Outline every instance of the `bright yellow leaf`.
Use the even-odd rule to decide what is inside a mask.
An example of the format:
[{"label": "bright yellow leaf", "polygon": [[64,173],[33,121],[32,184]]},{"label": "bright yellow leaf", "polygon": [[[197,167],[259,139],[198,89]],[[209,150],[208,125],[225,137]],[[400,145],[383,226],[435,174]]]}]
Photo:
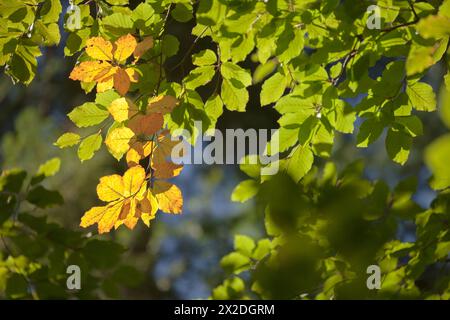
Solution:
[{"label": "bright yellow leaf", "polygon": [[109,203],[105,206],[101,207],[94,207],[85,213],[81,220],[80,227],[89,227],[97,222],[99,233],[109,232],[113,227],[117,228],[124,223],[130,229],[134,228],[139,218],[145,213],[143,220],[148,226],[148,221],[151,220],[151,215],[154,215],[157,209],[157,205],[150,197],[148,193],[146,178],[146,172],[142,166],[136,166],[127,170],[123,177],[116,175],[107,176],[100,179],[100,183],[97,187],[97,191],[99,199]]},{"label": "bright yellow leaf", "polygon": [[135,50],[137,46],[137,41],[130,33],[119,38],[114,44],[113,55],[114,59],[118,62],[122,62],[126,61],[126,59],[132,55]]},{"label": "bright yellow leaf", "polygon": [[114,86],[114,80],[112,75],[110,78],[105,80],[106,81],[100,82],[97,85],[97,92],[99,92],[99,93],[107,91],[113,88]]},{"label": "bright yellow leaf", "polygon": [[73,69],[69,77],[70,79],[85,82],[89,82],[96,81],[96,79],[99,75],[103,75],[106,71],[106,73],[113,68],[111,64],[107,62],[103,61],[86,61],[82,62]]},{"label": "bright yellow leaf", "polygon": [[130,119],[136,115],[139,111],[136,105],[135,105],[128,99],[123,97],[118,99],[114,100],[108,108],[108,110],[111,114],[116,122],[123,122]]},{"label": "bright yellow leaf", "polygon": [[124,197],[136,196],[141,189],[142,186],[145,180],[146,174],[144,168],[140,166],[136,166],[131,168],[126,171],[123,177],[124,191]]},{"label": "bright yellow leaf", "polygon": [[115,155],[122,155],[128,151],[130,147],[129,144],[130,140],[134,137],[134,132],[130,129],[126,127],[117,128],[112,130],[108,135],[105,141],[105,143],[108,147],[111,152]]},{"label": "bright yellow leaf", "polygon": [[97,194],[100,200],[107,202],[115,201],[123,197],[124,191],[124,184],[121,176],[117,175],[106,176],[101,178],[99,183],[97,187]]},{"label": "bright yellow leaf", "polygon": [[113,228],[123,208],[123,202],[117,202],[117,203],[110,205],[101,218],[98,222],[98,230],[100,234],[108,232]]},{"label": "bright yellow leaf", "polygon": [[159,209],[166,213],[177,214],[181,213],[183,204],[183,200],[181,190],[175,185],[171,183],[164,181],[155,181],[153,191],[157,200]]},{"label": "bright yellow leaf", "polygon": [[137,83],[139,79],[139,73],[133,68],[127,68],[125,70],[129,77],[131,82],[133,83]]},{"label": "bright yellow leaf", "polygon": [[104,214],[108,209],[108,206],[103,206],[101,207],[94,207],[85,213],[81,220],[80,226],[84,228],[86,228],[98,222]]},{"label": "bright yellow leaf", "polygon": [[103,233],[109,232],[112,228],[117,220],[122,210],[123,206],[123,202],[117,201],[106,206],[100,207],[94,207],[85,213],[81,220],[80,227],[86,228],[94,224],[98,223],[98,230],[100,234]]},{"label": "bright yellow leaf", "polygon": [[111,61],[113,56],[112,52],[113,50],[113,46],[111,42],[104,39],[105,38],[99,37],[95,37],[88,39],[86,42],[86,53],[92,58],[98,60],[104,60]]}]

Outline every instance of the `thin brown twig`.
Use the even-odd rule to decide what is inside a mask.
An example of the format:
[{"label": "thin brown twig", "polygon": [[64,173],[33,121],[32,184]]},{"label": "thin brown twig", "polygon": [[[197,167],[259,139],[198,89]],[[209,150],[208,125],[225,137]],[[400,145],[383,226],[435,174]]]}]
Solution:
[{"label": "thin brown twig", "polygon": [[198,41],[206,31],[209,27],[207,26],[196,38],[191,45],[184,56],[183,57],[176,65],[169,70],[169,71],[173,71],[182,65],[190,54]]}]

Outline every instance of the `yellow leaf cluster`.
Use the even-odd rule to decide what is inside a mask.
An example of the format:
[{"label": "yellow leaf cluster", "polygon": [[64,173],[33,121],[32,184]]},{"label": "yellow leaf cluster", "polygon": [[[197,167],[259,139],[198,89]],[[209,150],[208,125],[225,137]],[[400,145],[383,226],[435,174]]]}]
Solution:
[{"label": "yellow leaf cluster", "polygon": [[132,230],[140,218],[148,227],[151,220],[154,219],[158,206],[155,197],[148,188],[146,174],[144,168],[140,166],[134,166],[126,171],[123,177],[118,175],[114,175],[102,177],[97,187],[97,194],[100,200],[108,203],[104,206],[94,207],[85,213],[81,220],[80,226],[85,228],[94,224],[98,224],[98,232],[101,233],[109,232],[113,227],[116,229],[123,224]]},{"label": "yellow leaf cluster", "polygon": [[[87,40],[85,51],[90,60],[81,62],[71,71],[70,78],[77,81],[97,83],[97,92],[102,92],[113,88],[122,96],[111,103],[107,109],[117,124],[108,132],[105,142],[110,152],[119,160],[125,153],[129,169],[122,175],[113,175],[102,177],[97,187],[98,198],[106,204],[92,208],[85,213],[81,220],[80,226],[85,228],[97,224],[99,233],[105,233],[124,225],[133,230],[140,218],[148,227],[155,216],[158,209],[166,213],[177,214],[182,212],[183,200],[181,190],[173,184],[164,180],[179,176],[183,166],[169,161],[173,148],[180,142],[172,140],[168,131],[164,129],[164,115],[171,112],[178,104],[178,99],[169,95],[160,95],[150,99],[145,111],[140,109],[129,99],[125,97],[132,82],[138,82],[138,75],[134,66],[148,50],[153,47],[153,37],[147,37],[138,43],[130,33],[112,42],[102,37],[94,37]],[[147,172],[140,163],[148,157]],[[130,56],[134,56],[134,60],[127,64]]]},{"label": "yellow leaf cluster", "polygon": [[143,167],[139,165],[134,165],[126,171],[123,177],[118,175],[112,175],[101,178],[97,188],[97,194],[99,199],[107,203],[106,205],[93,207],[85,213],[81,220],[80,226],[85,228],[97,223],[99,234],[103,233],[110,232],[112,228],[116,229],[123,224],[130,229],[134,228],[140,219],[148,226],[150,226],[150,221],[154,219],[158,209],[166,213],[174,214],[178,214],[182,212],[183,202],[182,192],[177,186],[171,183],[160,179],[168,179],[178,175],[182,171],[182,166],[169,162],[162,163],[154,163],[148,176]]},{"label": "yellow leaf cluster", "polygon": [[164,114],[171,112],[178,103],[177,99],[171,96],[158,96],[158,97],[150,99],[149,104],[145,113],[140,112],[138,107],[130,100],[122,97],[113,101],[108,109],[110,113],[116,122],[123,123],[123,126],[113,129],[108,135],[105,142],[112,154],[119,159],[126,153],[128,164],[137,164],[141,160],[147,157],[152,153],[153,147],[156,143],[157,133],[162,130],[164,123]]},{"label": "yellow leaf cluster", "polygon": [[97,82],[97,92],[102,92],[114,88],[117,92],[123,96],[128,92],[132,82],[133,83],[138,81],[138,74],[134,68],[125,64],[127,60],[132,54],[135,58],[135,62],[148,50],[153,47],[153,41],[152,37],[148,37],[139,43],[136,40],[130,33],[119,38],[113,43],[101,37],[94,37],[87,40],[85,52],[92,60],[82,62],[73,69],[70,75],[70,79],[85,82]]}]

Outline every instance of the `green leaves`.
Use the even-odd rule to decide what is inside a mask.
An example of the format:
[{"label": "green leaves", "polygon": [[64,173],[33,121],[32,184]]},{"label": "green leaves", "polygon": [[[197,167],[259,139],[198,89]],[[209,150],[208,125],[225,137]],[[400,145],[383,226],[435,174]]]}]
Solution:
[{"label": "green leaves", "polygon": [[312,150],[307,146],[298,146],[294,151],[291,156],[287,159],[284,166],[284,170],[290,175],[295,182],[298,182],[310,171],[314,161],[314,156]]},{"label": "green leaves", "polygon": [[[368,147],[385,133],[385,148],[392,161],[402,165],[407,162],[415,138],[423,134],[423,124],[414,111],[435,111],[437,102],[436,96],[424,75],[430,68],[440,62],[448,47],[450,4],[447,0],[437,10],[437,3],[383,0],[376,3],[382,8],[383,32],[367,30],[365,3],[348,1],[246,1],[201,0],[194,6],[194,1],[143,1],[135,8],[126,0],[97,1],[98,16],[91,15],[92,3],[75,2],[81,11],[80,25],[72,27],[66,18],[65,28],[70,31],[64,54],[75,55],[86,46],[86,39],[99,36],[112,42],[129,33],[141,44],[139,52],[128,59],[118,59],[125,71],[132,63],[135,74],[128,77],[131,95],[125,96],[136,104],[133,113],[145,113],[148,100],[157,95],[169,95],[177,99],[178,105],[165,115],[163,126],[170,130],[187,129],[194,141],[199,132],[193,121],[202,120],[202,129],[213,129],[225,108],[232,111],[245,111],[248,103],[274,106],[261,112],[279,112],[278,129],[266,149],[268,154],[279,139],[281,173],[276,176],[261,176],[262,163],[242,164],[241,168],[250,178],[238,184],[231,194],[232,201],[245,202],[259,195],[257,204],[265,209],[267,238],[256,241],[246,236],[235,236],[234,251],[222,259],[221,264],[230,275],[213,293],[213,298],[347,298],[359,295],[363,298],[390,298],[394,291],[397,298],[429,297],[417,288],[425,269],[434,270],[437,262],[448,255],[450,239],[444,221],[448,221],[448,192],[443,190],[425,213],[414,201],[418,186],[409,180],[392,190],[382,181],[372,182],[362,178],[363,166],[354,163],[339,175],[336,168],[342,162],[324,164],[323,158],[334,157],[348,161],[347,141],[354,142],[341,134],[353,134],[355,125],[362,119],[356,139],[357,147]],[[17,222],[43,236],[35,240],[21,235],[10,241],[26,259],[15,256],[10,262],[0,256],[0,292],[6,284],[7,297],[29,298],[30,286],[23,274],[33,280],[51,275],[52,282],[62,278],[61,264],[74,263],[88,270],[89,284],[109,296],[118,296],[118,282],[139,283],[126,277],[131,268],[116,268],[124,248],[111,242],[89,238],[48,223],[32,214],[19,212]],[[0,3],[0,63],[14,80],[29,84],[34,77],[41,48],[59,43],[60,0],[27,1],[11,0]],[[128,125],[130,119],[123,114],[112,125],[106,122],[111,102],[121,97],[115,90],[97,93],[95,102],[88,102],[69,112],[69,118],[78,128],[99,127],[62,135],[54,144],[61,148],[78,145],[78,155],[82,162],[92,158],[101,145],[106,132]],[[62,203],[60,195],[39,183],[57,172],[61,164],[53,158],[27,180],[24,171],[9,171],[0,178],[0,222],[5,229],[21,200],[36,208],[46,209]],[[425,162],[433,174],[431,186],[438,190],[450,187],[450,173],[446,166],[449,156],[450,138],[446,135],[432,143],[425,154]],[[371,263],[380,265],[385,276],[382,290],[366,293],[358,273]],[[405,219],[416,222],[416,242],[407,243],[396,240],[398,225]],[[195,23],[191,37],[182,37],[167,26],[174,21]],[[171,81],[170,64],[188,61],[192,51],[193,69],[178,69],[181,81]],[[110,140],[124,142],[112,154],[118,159],[129,149],[132,135],[128,132]],[[448,95],[442,95],[441,111],[445,122],[450,123]],[[444,297],[449,283],[427,285],[438,297]],[[5,279],[1,273],[15,264],[20,265],[20,272],[9,272]],[[259,96],[255,86],[250,100],[248,87],[260,82],[262,86]],[[21,232],[17,229],[0,231],[12,237]],[[148,136],[135,134],[133,141],[148,141]],[[45,239],[57,239],[58,246],[49,247]],[[87,92],[94,88],[87,80],[82,86]],[[110,88],[107,76],[101,89]],[[80,54],[80,63],[90,59],[84,54]],[[213,44],[204,50],[207,36]],[[192,46],[180,42],[194,38]],[[99,278],[105,269],[110,278]],[[43,295],[57,295],[54,288]],[[36,267],[32,264],[35,258],[40,261]],[[246,277],[235,276],[246,271]]]},{"label": "green leaves", "polygon": [[396,123],[401,125],[404,131],[408,133],[411,137],[414,137],[419,136],[423,134],[423,125],[421,119],[416,116],[402,116],[394,118]]},{"label": "green leaves", "polygon": [[40,49],[36,46],[27,45],[17,46],[13,55],[12,53],[9,63],[10,68],[7,70],[7,74],[11,76],[14,81],[21,82],[28,85],[33,80],[36,73],[37,67],[37,62],[36,58],[41,55]]},{"label": "green leaves", "polygon": [[436,140],[428,146],[425,152],[425,163],[430,169],[433,174],[433,177],[430,183],[433,188],[438,190],[446,188],[450,186],[450,168],[448,165],[448,160],[450,156],[450,134],[446,134]]},{"label": "green leaves", "polygon": [[116,12],[118,13],[113,13],[103,18],[102,23],[103,27],[109,32],[113,35],[117,37],[124,34],[131,32],[133,30],[134,24],[133,20],[131,16],[120,12]]},{"label": "green leaves", "polygon": [[[90,238],[79,232],[64,228],[55,223],[47,221],[47,213],[40,210],[50,208],[64,203],[61,196],[58,192],[47,189],[40,184],[46,177],[54,175],[58,171],[60,164],[59,159],[53,158],[40,166],[30,185],[24,182],[27,175],[23,170],[4,171],[0,177],[0,231],[2,235],[3,242],[7,244],[9,250],[0,252],[0,297],[11,299],[46,299],[96,297],[96,292],[102,291],[102,295],[111,293],[104,288],[104,282],[109,281],[110,285],[118,288],[137,286],[142,280],[141,275],[135,268],[121,264],[121,256],[124,250],[122,246],[115,242]],[[76,264],[81,270],[81,283],[85,283],[82,290],[65,290],[68,267]],[[6,215],[7,208],[2,201],[6,190],[17,193],[13,198],[18,200],[13,207],[14,218]],[[35,177],[44,177],[38,182]],[[103,273],[108,273],[107,277],[102,277]],[[14,249],[14,255],[9,251]]]},{"label": "green leaves", "polygon": [[258,183],[254,180],[253,179],[249,179],[241,182],[237,185],[233,191],[231,196],[231,200],[235,202],[240,202],[242,203],[247,201],[252,198],[257,194],[259,187]]},{"label": "green leaves", "polygon": [[361,124],[357,137],[357,147],[367,147],[378,139],[383,131],[384,125],[379,119],[374,118],[370,118]]},{"label": "green leaves", "polygon": [[231,273],[238,274],[245,270],[249,268],[250,264],[250,259],[244,255],[240,253],[236,252],[232,252],[222,258],[220,264],[221,266],[226,272]]},{"label": "green leaves", "polygon": [[81,142],[81,138],[78,134],[72,133],[66,133],[61,136],[58,139],[54,144],[54,145],[60,147],[58,148],[63,148],[70,147],[76,145]]},{"label": "green leaves", "polygon": [[276,41],[277,47],[275,52],[279,60],[286,63],[295,58],[299,56],[303,48],[304,42],[304,35],[302,31],[298,29],[293,30],[291,26],[287,23],[286,23],[283,28],[281,33]]},{"label": "green leaves", "polygon": [[40,16],[43,23],[47,23],[58,22],[62,9],[62,8],[61,4],[59,0],[45,0],[45,1],[42,6],[42,8],[40,12]]},{"label": "green leaves", "polygon": [[96,133],[96,134],[91,135],[84,139],[82,141],[79,146],[78,151],[78,156],[79,158],[82,162],[90,159],[94,156],[95,152],[99,150],[101,146],[103,139],[101,134],[100,133]]},{"label": "green leaves", "polygon": [[262,86],[260,97],[261,107],[277,101],[280,99],[284,92],[288,83],[286,77],[282,73],[278,72],[266,80]]},{"label": "green leaves", "polygon": [[151,24],[154,17],[154,11],[153,7],[149,4],[145,2],[142,2],[133,10],[132,15],[133,20],[136,27],[140,29],[144,29],[149,28]]},{"label": "green leaves", "polygon": [[168,34],[167,34],[163,36],[161,49],[163,53],[166,57],[170,57],[175,55],[178,53],[179,47],[179,41],[175,36]]},{"label": "green leaves", "polygon": [[249,72],[238,65],[234,64],[230,62],[224,62],[221,66],[221,73],[224,78],[231,81],[234,80],[241,83],[243,86],[247,87],[251,85],[252,83],[252,78]]},{"label": "green leaves", "polygon": [[73,111],[68,114],[68,116],[72,122],[80,128],[93,126],[101,123],[109,116],[109,112],[106,110],[101,108],[94,103],[88,102],[80,106],[75,108]]},{"label": "green leaves", "polygon": [[247,236],[243,235],[235,235],[234,240],[234,247],[235,251],[223,257],[220,262],[222,267],[226,272],[231,273],[236,275],[250,268],[252,263],[252,259],[261,259],[266,256],[270,253],[271,245],[270,241],[266,239],[261,240],[257,243],[251,238]]},{"label": "green leaves", "polygon": [[60,158],[53,158],[40,166],[36,174],[32,179],[31,181],[31,185],[34,185],[44,180],[45,178],[53,176],[59,172],[61,164],[61,162]]},{"label": "green leaves", "polygon": [[229,62],[224,62],[221,66],[220,70],[223,78],[221,89],[221,96],[222,100],[227,108],[231,111],[238,111],[242,112],[246,110],[245,109],[249,99],[249,96],[246,87],[250,86],[252,82],[252,78],[249,72],[245,70],[239,66]]},{"label": "green leaves", "polygon": [[51,191],[41,186],[37,186],[30,191],[27,196],[26,200],[32,204],[33,204],[40,208],[47,208],[63,204],[64,202],[62,196],[56,191]]},{"label": "green leaves", "polygon": [[171,12],[172,17],[176,20],[180,22],[187,22],[194,18],[192,13],[193,9],[191,5],[189,4],[181,3],[177,3],[175,7]]},{"label": "green leaves", "polygon": [[224,19],[226,11],[226,5],[219,0],[206,0],[201,2],[200,2],[196,16],[197,22],[207,26],[213,26],[217,25]]},{"label": "green leaves", "polygon": [[426,111],[428,112],[436,110],[436,97],[431,86],[423,82],[416,82],[412,84],[408,82],[406,90],[408,97],[409,101],[409,105],[417,110],[422,111]]},{"label": "green leaves", "polygon": [[239,81],[235,80],[230,81],[225,78],[222,83],[221,90],[221,98],[228,110],[235,111],[244,112],[249,99],[248,91],[242,85]]},{"label": "green leaves", "polygon": [[56,45],[60,42],[60,34],[58,24],[59,17],[62,9],[60,1],[56,0],[46,0],[41,2],[40,10],[35,10],[34,6],[23,1],[8,1],[8,4],[1,3],[0,24],[1,47],[0,54],[0,66],[7,66],[6,73],[16,82],[21,82],[28,85],[34,78],[36,73],[37,63],[36,58],[41,55],[40,47]]},{"label": "green leaves", "polygon": [[388,154],[392,160],[402,165],[408,160],[409,153],[412,145],[412,137],[404,132],[391,129],[387,132],[386,143],[386,149]]},{"label": "green leaves", "polygon": [[407,76],[411,76],[424,71],[430,67],[438,62],[443,56],[447,47],[448,41],[448,37],[443,39],[437,41],[437,42],[427,46],[418,44],[414,42],[411,47],[406,63]]},{"label": "green leaves", "polygon": [[253,239],[247,236],[243,235],[236,235],[234,241],[234,247],[236,251],[248,257],[250,257],[251,256],[256,245]]},{"label": "green leaves", "polygon": [[246,296],[243,296],[245,288],[245,282],[240,278],[234,276],[228,279],[227,279],[220,285],[213,290],[212,295],[212,299],[223,300],[228,300],[241,299]]},{"label": "green leaves", "polygon": [[450,35],[450,17],[441,15],[432,16],[430,15],[425,18],[421,19],[417,25],[416,30],[425,38],[435,38],[437,39],[447,37]]},{"label": "green leaves", "polygon": [[223,103],[220,96],[218,95],[213,95],[206,101],[205,106],[205,111],[211,123],[210,125],[211,127],[215,127],[216,122],[223,112]]},{"label": "green leaves", "polygon": [[94,267],[99,268],[105,269],[114,267],[118,263],[121,254],[124,250],[122,246],[118,244],[113,242],[95,239],[91,239],[86,245],[84,249],[84,254],[86,258]]},{"label": "green leaves", "polygon": [[27,175],[27,174],[24,170],[18,169],[10,169],[12,170],[7,170],[2,172],[0,176],[0,190],[3,191],[7,191],[11,192],[16,193],[20,192],[21,189],[24,181]]},{"label": "green leaves", "polygon": [[207,49],[193,55],[192,60],[193,64],[197,66],[206,66],[214,64],[217,62],[217,58],[215,52],[209,49]]},{"label": "green leaves", "polygon": [[210,82],[213,78],[215,74],[215,70],[213,66],[202,66],[192,70],[188,76],[183,80],[186,87],[186,88],[194,90],[198,87],[205,85]]}]

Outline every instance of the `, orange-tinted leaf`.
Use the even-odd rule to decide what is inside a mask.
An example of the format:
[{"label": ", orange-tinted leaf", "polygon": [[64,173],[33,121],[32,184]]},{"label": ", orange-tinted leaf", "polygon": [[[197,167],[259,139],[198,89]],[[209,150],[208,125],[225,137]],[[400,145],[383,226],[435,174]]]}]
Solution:
[{"label": ", orange-tinted leaf", "polygon": [[133,148],[130,148],[126,155],[126,160],[128,167],[132,167],[138,165],[141,159],[144,159],[139,151]]},{"label": ", orange-tinted leaf", "polygon": [[119,38],[114,44],[113,55],[114,59],[118,62],[124,62],[127,58],[131,56],[135,50],[137,46],[137,41],[130,33]]},{"label": ", orange-tinted leaf", "polygon": [[154,114],[142,115],[138,115],[129,121],[129,128],[134,131],[137,136],[141,135],[145,135],[149,136],[154,134],[160,130],[163,126],[164,122],[163,114],[155,113]]},{"label": ", orange-tinted leaf", "polygon": [[106,176],[101,178],[99,183],[97,187],[97,194],[100,200],[107,202],[115,201],[123,197],[124,191],[124,186],[123,181],[121,176],[117,175]]},{"label": ", orange-tinted leaf", "polygon": [[183,156],[182,152],[182,148],[180,154],[174,155],[172,155],[172,151],[174,147],[183,142],[178,139],[174,140],[173,142],[172,137],[170,134],[159,138],[158,145],[154,151],[153,158],[154,162],[164,162],[169,159],[172,159],[172,156],[177,156],[175,157],[179,158]]},{"label": ", orange-tinted leaf", "polygon": [[126,159],[128,166],[131,167],[139,164],[139,161],[150,155],[152,152],[155,144],[151,141],[147,141],[143,142],[138,140],[134,140],[130,145],[130,150],[127,152]]},{"label": ", orange-tinted leaf", "polygon": [[152,113],[157,113],[166,114],[172,112],[173,109],[177,106],[178,102],[178,101],[175,97],[167,95],[168,96],[158,96],[153,98],[149,100],[147,110],[147,112]]},{"label": ", orange-tinted leaf", "polygon": [[86,53],[92,58],[98,60],[106,60],[111,61],[113,57],[112,50],[113,52],[113,47],[112,43],[108,41],[101,37],[95,37],[88,39],[86,42]]},{"label": ", orange-tinted leaf", "polygon": [[170,162],[160,162],[158,163],[153,163],[152,166],[154,169],[154,177],[158,179],[169,179],[179,175],[183,169],[183,165],[178,165],[174,163]]},{"label": ", orange-tinted leaf", "polygon": [[114,229],[116,229],[120,227],[124,222],[127,217],[130,213],[131,207],[131,203],[130,199],[126,199],[122,201],[123,206],[121,211],[117,219],[114,224]]},{"label": ", orange-tinted leaf", "polygon": [[108,147],[115,157],[120,158],[125,153],[129,150],[130,146],[129,145],[130,141],[134,136],[134,132],[130,129],[126,127],[120,127],[122,128],[117,128],[111,131],[106,138],[105,143]]},{"label": ", orange-tinted leaf", "polygon": [[131,81],[129,77],[127,72],[121,68],[120,67],[114,75],[114,87],[120,95],[124,96],[128,91],[130,87],[131,83]]},{"label": ", orange-tinted leaf", "polygon": [[159,209],[166,213],[177,214],[181,213],[183,204],[183,200],[181,190],[175,185],[171,183],[164,181],[155,181],[153,191],[157,200]]},{"label": ", orange-tinted leaf", "polygon": [[104,82],[108,81],[113,78],[113,77],[119,68],[111,65],[111,66],[102,70],[94,77],[94,81],[99,82]]},{"label": ", orange-tinted leaf", "polygon": [[137,211],[137,206],[140,202],[139,203],[136,199],[132,199],[130,202],[130,209],[128,213],[125,217],[123,221],[124,224],[130,229],[134,229],[139,219],[140,215]]},{"label": ", orange-tinted leaf", "polygon": [[103,61],[86,61],[82,62],[73,69],[69,77],[70,79],[85,82],[91,82],[95,80],[100,74],[104,74],[104,72],[108,72],[112,67],[110,63]]},{"label": ", orange-tinted leaf", "polygon": [[103,69],[98,75],[94,77],[94,81],[97,81],[97,92],[104,92],[113,88],[114,82],[114,76],[119,68],[114,66],[115,67],[111,66],[111,67]]},{"label": ", orange-tinted leaf", "polygon": [[137,45],[136,39],[132,35],[128,34],[120,38],[113,44],[109,41],[101,37],[94,37],[87,40],[86,45],[86,53],[95,61],[86,61],[82,62],[71,71],[70,79],[85,82],[97,82],[97,92],[104,92],[110,89],[115,88],[117,92],[123,96],[128,92],[132,82],[137,82],[139,78],[138,72],[132,68],[122,68],[115,63],[124,63],[128,57],[132,55]]},{"label": ", orange-tinted leaf", "polygon": [[123,122],[130,119],[136,115],[139,111],[137,106],[128,99],[123,97],[118,99],[114,100],[108,108],[108,110],[111,114],[116,122]]},{"label": ", orange-tinted leaf", "polygon": [[145,37],[142,41],[138,43],[135,49],[133,54],[136,60],[140,59],[145,53],[147,51],[153,47],[153,37],[149,36],[147,37]]},{"label": ", orange-tinted leaf", "polygon": [[140,216],[141,220],[148,226],[150,226],[150,221],[154,219],[156,215],[156,213],[158,209],[158,204],[156,199],[154,195],[149,191],[148,191],[145,198],[138,204],[137,209],[137,213],[141,215]]}]

